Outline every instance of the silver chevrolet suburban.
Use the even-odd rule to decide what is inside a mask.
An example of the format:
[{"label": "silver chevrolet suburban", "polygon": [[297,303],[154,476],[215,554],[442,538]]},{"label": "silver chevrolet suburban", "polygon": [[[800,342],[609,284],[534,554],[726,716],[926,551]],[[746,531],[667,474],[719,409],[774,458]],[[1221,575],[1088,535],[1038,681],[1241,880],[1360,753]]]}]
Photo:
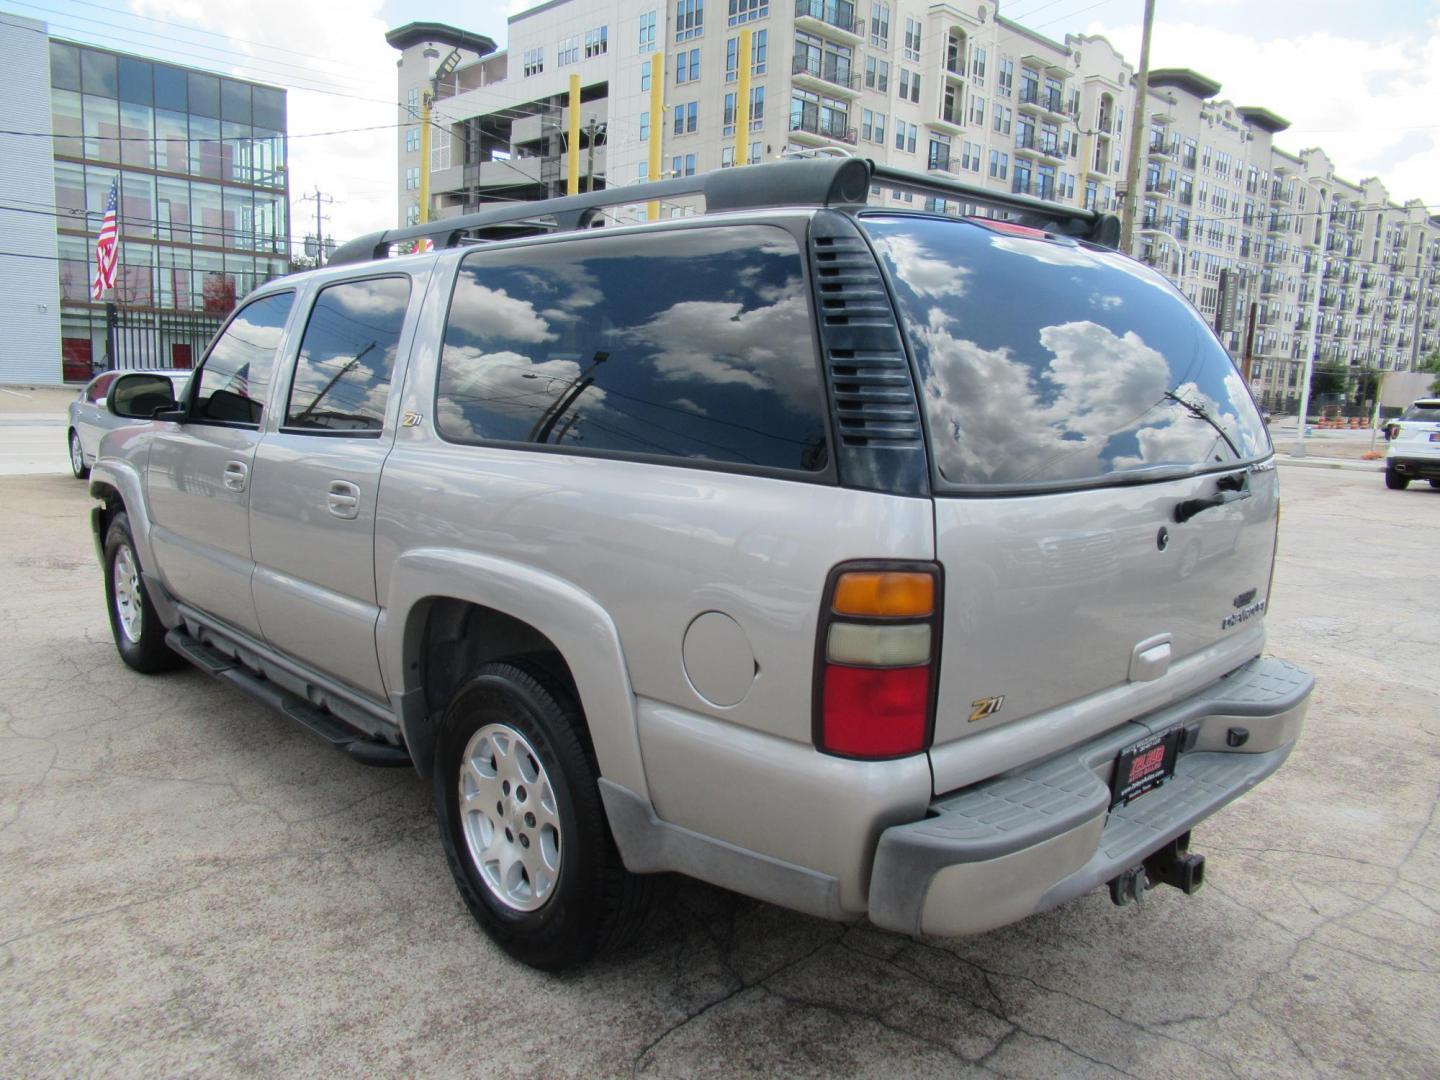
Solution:
[{"label": "silver chevrolet suburban", "polygon": [[[326,268],[269,282],[239,304],[177,402],[166,379],[140,373],[110,402],[146,401],[146,422],[107,434],[92,472],[93,524],[119,656],[141,673],[189,662],[276,708],[365,764],[411,764],[432,783],[441,836],[459,890],[478,921],[511,954],[543,969],[580,963],[633,928],[656,872],[676,871],[797,910],[920,936],[981,933],[1106,885],[1119,904],[1162,882],[1193,893],[1204,877],[1191,828],[1278,769],[1296,742],[1313,684],[1306,672],[1263,652],[1280,502],[1271,443],[1242,378],[1197,312],[1161,276],[1115,250],[1116,219],[850,159],[780,162],[482,212],[351,241]],[[703,214],[597,228],[608,207],[703,197]],[[880,188],[910,193],[921,213],[866,206]],[[390,256],[421,237],[436,251]]]}]

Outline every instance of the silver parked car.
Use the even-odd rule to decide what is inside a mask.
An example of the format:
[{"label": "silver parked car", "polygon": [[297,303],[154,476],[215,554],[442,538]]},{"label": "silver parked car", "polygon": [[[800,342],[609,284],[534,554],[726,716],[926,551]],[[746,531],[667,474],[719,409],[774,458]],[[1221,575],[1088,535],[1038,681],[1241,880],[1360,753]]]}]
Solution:
[{"label": "silver parked car", "polygon": [[[511,954],[545,969],[580,963],[633,927],[654,873],[674,870],[805,912],[919,936],[981,933],[1106,885],[1121,904],[1162,883],[1193,893],[1204,879],[1191,829],[1279,768],[1298,739],[1313,680],[1264,649],[1280,498],[1272,445],[1242,378],[1202,318],[1164,278],[1115,250],[1115,219],[848,159],[781,162],[482,212],[348,243],[325,269],[269,282],[246,299],[214,340],[186,395],[149,422],[107,434],[92,479],[94,529],[119,656],[142,673],[188,661],[281,711],[365,763],[412,764],[431,785],[443,843],[458,889],[480,924]],[[642,224],[590,229],[604,207],[703,194],[706,214]],[[940,213],[867,207],[871,184],[915,191]],[[386,259],[392,245],[431,237],[435,252]],[[963,203],[988,206],[1007,220],[947,214]]]},{"label": "silver parked car", "polygon": [[[149,417],[142,410],[133,417],[119,416],[109,408],[109,397],[112,387],[123,371],[108,371],[94,377],[77,395],[68,407],[67,444],[72,471],[77,479],[87,478],[97,455],[101,436],[117,427],[134,424],[139,416]],[[179,397],[192,372],[182,369],[157,369],[146,373],[164,377],[171,383],[170,400]],[[135,405],[143,406],[145,401],[127,404],[127,411],[133,412]],[[165,400],[163,395],[154,399],[157,405]]]}]

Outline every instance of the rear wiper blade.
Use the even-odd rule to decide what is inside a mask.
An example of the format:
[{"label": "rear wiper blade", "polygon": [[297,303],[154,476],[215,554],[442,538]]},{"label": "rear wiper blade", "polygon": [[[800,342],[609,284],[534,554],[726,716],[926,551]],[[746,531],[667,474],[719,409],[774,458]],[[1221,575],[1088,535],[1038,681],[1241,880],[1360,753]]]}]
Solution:
[{"label": "rear wiper blade", "polygon": [[1164,396],[1182,406],[1193,416],[1204,421],[1214,429],[1231,449],[1233,455],[1238,459],[1242,456],[1236,445],[1228,434],[1204,407],[1181,396],[1173,391],[1166,391]]}]

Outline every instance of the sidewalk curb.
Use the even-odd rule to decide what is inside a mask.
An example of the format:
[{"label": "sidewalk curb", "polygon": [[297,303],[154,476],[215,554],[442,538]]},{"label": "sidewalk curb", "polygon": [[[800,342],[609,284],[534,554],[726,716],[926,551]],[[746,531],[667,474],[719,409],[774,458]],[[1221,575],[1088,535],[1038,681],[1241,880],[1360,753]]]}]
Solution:
[{"label": "sidewalk curb", "polygon": [[1357,461],[1317,458],[1292,458],[1277,455],[1276,462],[1281,465],[1309,468],[1384,473],[1384,463],[1372,461]]}]

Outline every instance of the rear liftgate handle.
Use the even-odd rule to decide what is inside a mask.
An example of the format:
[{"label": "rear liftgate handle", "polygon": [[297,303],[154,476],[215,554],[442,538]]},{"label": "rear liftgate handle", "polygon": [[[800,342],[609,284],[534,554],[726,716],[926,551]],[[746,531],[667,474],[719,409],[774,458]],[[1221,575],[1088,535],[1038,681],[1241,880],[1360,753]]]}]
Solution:
[{"label": "rear liftgate handle", "polygon": [[1183,523],[1205,510],[1250,498],[1252,494],[1249,484],[1249,471],[1221,476],[1217,481],[1217,492],[1212,498],[1185,500],[1176,505],[1174,512],[1175,523]]}]

